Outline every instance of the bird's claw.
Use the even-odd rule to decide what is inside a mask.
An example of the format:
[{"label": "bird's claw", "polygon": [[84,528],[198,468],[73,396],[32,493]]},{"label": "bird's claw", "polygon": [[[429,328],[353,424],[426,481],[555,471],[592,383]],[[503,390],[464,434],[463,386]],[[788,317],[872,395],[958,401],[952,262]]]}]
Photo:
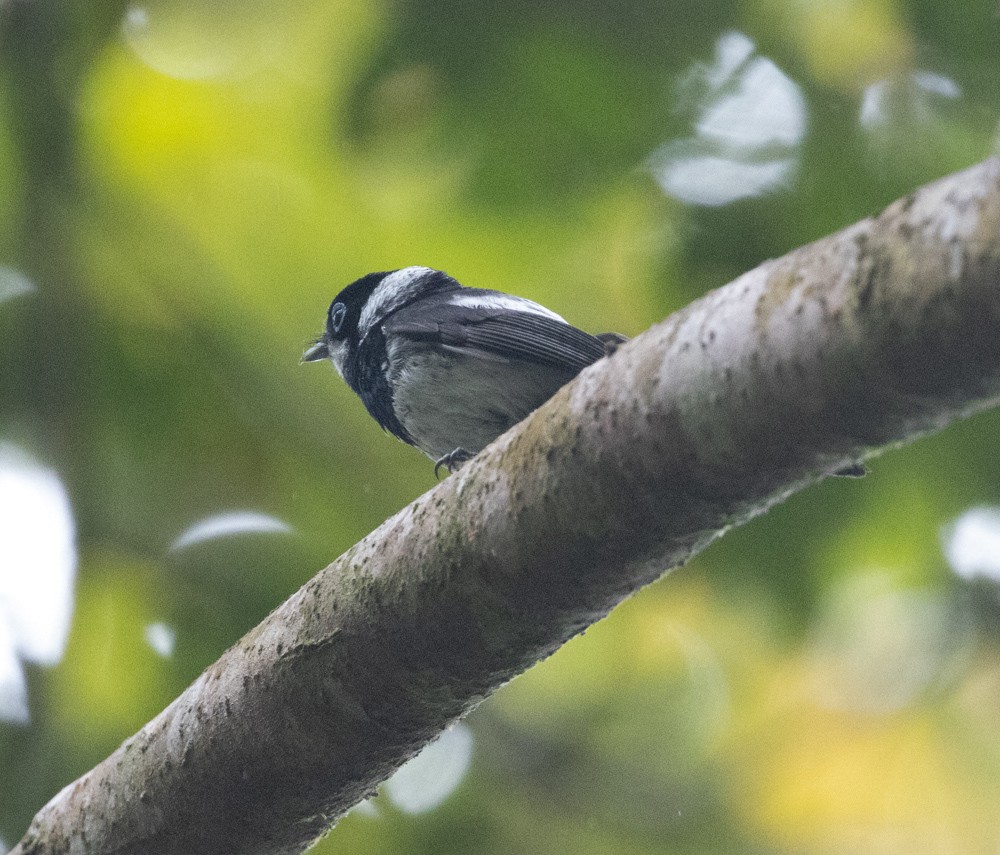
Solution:
[{"label": "bird's claw", "polygon": [[855,463],[844,467],[832,473],[836,477],[858,478],[864,477],[867,473],[867,468],[861,463]]},{"label": "bird's claw", "polygon": [[610,356],[616,352],[620,346],[629,340],[626,336],[616,333],[601,333],[594,336],[604,344],[605,352],[605,356]]},{"label": "bird's claw", "polygon": [[439,478],[439,471],[442,466],[452,473],[456,471],[466,462],[474,456],[474,454],[460,447],[446,454],[436,461],[434,469],[435,478]]}]

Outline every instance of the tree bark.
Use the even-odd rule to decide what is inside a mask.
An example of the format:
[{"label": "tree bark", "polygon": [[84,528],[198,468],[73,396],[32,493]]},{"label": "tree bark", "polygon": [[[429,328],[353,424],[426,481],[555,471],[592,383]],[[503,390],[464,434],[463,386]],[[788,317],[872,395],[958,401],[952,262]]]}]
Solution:
[{"label": "tree bark", "polygon": [[994,158],[897,201],[880,215],[763,265],[673,315],[584,372],[537,412],[332,563],[210,667],[158,717],[42,809],[13,853],[242,853],[297,853],[449,723],[667,570],[682,564],[720,535],[833,471],[1000,402],[1000,162]]}]

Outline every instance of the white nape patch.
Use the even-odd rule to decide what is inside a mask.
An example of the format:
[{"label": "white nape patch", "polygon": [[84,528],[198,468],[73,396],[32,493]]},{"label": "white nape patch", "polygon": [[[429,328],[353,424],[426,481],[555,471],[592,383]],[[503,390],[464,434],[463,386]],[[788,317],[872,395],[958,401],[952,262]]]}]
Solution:
[{"label": "white nape patch", "polygon": [[545,307],[528,299],[498,292],[469,290],[464,292],[458,292],[450,296],[448,302],[453,305],[465,307],[530,313],[540,315],[564,323],[568,323],[561,316]]},{"label": "white nape patch", "polygon": [[359,339],[363,339],[386,315],[400,307],[421,291],[418,281],[435,272],[430,268],[419,266],[412,266],[393,272],[386,276],[369,297],[360,315],[358,327]]}]

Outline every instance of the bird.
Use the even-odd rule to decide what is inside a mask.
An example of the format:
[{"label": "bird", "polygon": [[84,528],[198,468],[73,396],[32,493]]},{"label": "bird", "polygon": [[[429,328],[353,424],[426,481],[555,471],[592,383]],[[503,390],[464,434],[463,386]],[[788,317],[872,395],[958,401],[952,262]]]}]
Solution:
[{"label": "bird", "polygon": [[345,286],[329,305],[324,332],[304,351],[302,362],[329,361],[361,400],[371,416],[386,431],[426,454],[435,464],[435,477],[443,467],[452,473],[546,401],[587,366],[612,353],[628,339],[617,333],[589,334],[569,324],[562,316],[531,300],[494,290],[465,287],[445,272],[419,265],[395,270],[370,273]]}]

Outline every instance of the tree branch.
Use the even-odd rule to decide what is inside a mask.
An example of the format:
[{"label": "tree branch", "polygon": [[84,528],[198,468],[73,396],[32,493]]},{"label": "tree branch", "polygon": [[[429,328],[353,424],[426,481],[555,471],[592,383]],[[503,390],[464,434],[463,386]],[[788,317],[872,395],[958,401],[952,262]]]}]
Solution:
[{"label": "tree branch", "polygon": [[751,271],[659,324],[583,374],[466,467],[405,508],[315,577],[199,677],[176,701],[107,759],[44,806],[14,853],[298,853],[446,725],[670,568],[680,565],[718,536],[844,465],[1000,402],[1000,162],[992,159],[898,201],[880,215]]}]

